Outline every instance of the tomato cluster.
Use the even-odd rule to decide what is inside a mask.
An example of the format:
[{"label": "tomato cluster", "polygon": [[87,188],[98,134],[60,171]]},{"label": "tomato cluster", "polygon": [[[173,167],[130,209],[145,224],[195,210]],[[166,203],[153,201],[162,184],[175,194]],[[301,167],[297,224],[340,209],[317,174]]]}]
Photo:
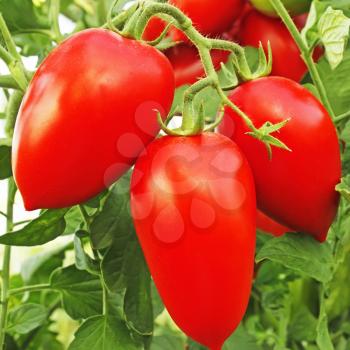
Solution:
[{"label": "tomato cluster", "polygon": [[[196,28],[206,35],[222,35],[243,12],[236,26],[238,37],[243,44],[255,46],[270,40],[274,57],[273,74],[283,76],[261,78],[242,84],[228,96],[252,121],[257,129],[267,122],[276,123],[289,119],[286,126],[272,134],[288,146],[292,151],[274,148],[271,160],[263,143],[247,134],[249,130],[238,114],[227,108],[218,133],[210,132],[189,136],[166,136],[154,140],[160,129],[156,116],[158,110],[164,119],[170,109],[176,87],[194,82],[204,74],[196,49],[185,42],[166,51],[165,56],[153,47],[102,29],[85,30],[67,39],[46,58],[33,77],[20,110],[15,130],[13,152],[13,173],[27,209],[59,208],[78,204],[94,196],[114,182],[135,164],[131,181],[131,211],[136,231],[154,280],[167,309],[176,322],[189,336],[213,350],[218,350],[241,321],[248,303],[254,268],[256,217],[261,228],[278,236],[290,231],[301,231],[323,242],[336,213],[339,199],[334,188],[341,176],[340,154],[336,130],[326,110],[310,92],[290,78],[299,81],[307,70],[294,41],[279,19],[268,17],[250,8],[243,11],[242,0],[205,1],[205,6],[197,6],[195,1],[171,0],[191,17]],[[143,36],[152,39],[165,27],[160,19],[151,21]],[[229,57],[226,51],[212,51],[212,59],[216,68]],[[257,1],[252,4],[265,13],[273,16],[267,2]],[[183,33],[172,27],[170,34],[175,40],[183,39]],[[292,13],[297,13],[306,7],[304,3],[288,10]]]}]

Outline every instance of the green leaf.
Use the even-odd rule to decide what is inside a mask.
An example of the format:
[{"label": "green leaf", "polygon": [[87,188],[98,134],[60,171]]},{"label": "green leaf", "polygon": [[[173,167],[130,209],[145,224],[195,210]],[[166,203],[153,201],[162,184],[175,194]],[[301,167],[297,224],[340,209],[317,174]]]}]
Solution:
[{"label": "green leaf", "polygon": [[83,221],[82,215],[78,206],[73,206],[75,207],[70,208],[68,212],[65,214],[64,218],[66,223],[66,227],[64,233],[62,234],[72,234],[81,228]]},{"label": "green leaf", "polygon": [[102,262],[102,271],[104,280],[107,286],[110,291],[120,293],[125,291],[124,304],[124,308],[125,316],[130,325],[134,330],[143,335],[148,335],[152,333],[153,327],[153,322],[152,303],[150,287],[150,275],[140,247],[133,232],[126,234],[119,232],[115,239],[114,243],[105,256]]},{"label": "green leaf", "polygon": [[27,303],[28,304],[21,305],[13,309],[9,312],[8,319],[7,331],[11,333],[26,334],[33,330],[41,325],[46,322],[47,316],[47,311],[45,307],[41,305],[37,304]]},{"label": "green leaf", "polygon": [[321,306],[320,313],[317,325],[317,337],[316,342],[319,347],[320,350],[334,350],[334,347],[329,333],[328,324],[328,317],[325,308],[324,300],[321,300]]},{"label": "green leaf", "polygon": [[94,260],[86,253],[84,249],[83,238],[86,235],[83,235],[82,231],[78,231],[75,235],[74,237],[75,259],[75,264],[78,270],[84,270],[90,273],[91,274],[99,275],[100,270],[99,267],[98,263]]},{"label": "green leaf", "polygon": [[337,186],[336,184],[336,189],[349,203],[350,201],[350,175],[346,175],[348,176],[342,178],[340,183]]},{"label": "green leaf", "polygon": [[46,210],[37,218],[32,221],[23,228],[17,231],[12,232],[4,235],[0,237],[0,244],[4,244],[14,246],[32,246],[41,245],[50,241],[61,235],[64,232],[65,226],[64,214],[69,210],[66,208],[64,209]]},{"label": "green leaf", "polygon": [[316,334],[317,320],[307,308],[305,305],[301,304],[295,312],[292,317],[289,327],[288,331],[290,336],[293,340],[302,342],[303,341],[307,341],[311,342],[316,340]]},{"label": "green leaf", "polygon": [[65,268],[61,268],[55,271],[51,276],[50,283],[53,288],[61,292],[63,306],[65,310],[71,318],[76,319],[86,318],[103,313],[102,312],[102,290],[101,283],[99,278],[88,273],[87,272],[78,270],[75,266],[70,266]]},{"label": "green leaf", "polygon": [[255,339],[246,331],[242,325],[241,324],[225,343],[223,347],[223,350],[239,349],[242,350],[262,350],[262,349],[257,343]]},{"label": "green leaf", "polygon": [[36,284],[47,283],[52,272],[56,269],[62,266],[65,255],[65,251],[71,247],[71,244],[57,247],[54,249],[46,250],[42,252],[25,259],[21,265],[21,275],[26,285],[32,284]]},{"label": "green leaf", "polygon": [[63,350],[67,349],[56,339],[57,336],[58,335],[49,329],[49,325],[48,325],[44,327],[42,327],[38,330],[39,331],[34,333],[32,338],[31,338],[29,343],[26,348],[26,350]]},{"label": "green leaf", "polygon": [[184,342],[182,338],[178,336],[171,334],[166,334],[162,335],[154,336],[152,342],[150,350],[183,350],[184,348]]},{"label": "green leaf", "polygon": [[261,248],[256,257],[256,263],[266,259],[277,262],[299,273],[306,275],[324,283],[331,280],[334,266],[334,263],[330,246],[327,242],[321,244],[309,236],[302,234],[289,233],[279,238],[275,238],[266,242],[264,246]]},{"label": "green leaf", "polygon": [[128,175],[120,179],[113,187],[107,196],[101,212],[96,216],[91,225],[91,237],[93,245],[95,249],[103,249],[109,247],[112,243],[116,232],[121,232],[125,233],[130,232],[132,224],[129,211],[129,189],[130,179]]},{"label": "green leaf", "polygon": [[8,178],[8,177],[12,176],[11,161],[11,140],[7,139],[0,139],[0,180]]},{"label": "green leaf", "polygon": [[344,57],[341,63],[337,67],[336,69],[332,70],[329,64],[325,58],[321,59],[317,65],[319,72],[327,93],[329,99],[333,108],[334,112],[338,115],[345,113],[349,111],[350,89],[350,85],[345,78],[350,75],[350,48],[348,47],[344,53]]},{"label": "green leaf", "polygon": [[11,31],[17,31],[31,29],[37,29],[50,28],[49,22],[48,18],[41,14],[39,9],[34,6],[32,0],[0,0],[0,10],[8,26]]},{"label": "green leaf", "polygon": [[89,349],[108,350],[115,350],[119,349],[124,350],[132,350],[141,349],[142,347],[138,345],[133,341],[127,328],[124,322],[115,316],[107,315],[103,316],[97,316],[87,319],[81,326],[75,334],[75,338],[69,347],[69,350],[85,350]]},{"label": "green leaf", "polygon": [[151,286],[151,294],[152,298],[153,314],[154,318],[156,318],[163,312],[165,308],[163,303],[161,299],[157,289],[152,279]]},{"label": "green leaf", "polygon": [[125,271],[127,287],[124,302],[124,310],[126,318],[130,326],[139,333],[143,335],[151,335],[153,330],[153,310],[151,296],[151,281],[150,274],[145,261],[140,247],[138,243],[135,241],[128,251],[128,255],[126,259],[126,265],[128,268],[126,272]]},{"label": "green leaf", "polygon": [[320,34],[321,40],[325,48],[325,54],[327,59],[330,64],[331,68],[334,69],[339,65],[343,58],[343,55],[349,35],[350,19],[345,16],[341,10],[334,10],[330,7],[328,7],[319,20],[318,25],[318,29]]}]

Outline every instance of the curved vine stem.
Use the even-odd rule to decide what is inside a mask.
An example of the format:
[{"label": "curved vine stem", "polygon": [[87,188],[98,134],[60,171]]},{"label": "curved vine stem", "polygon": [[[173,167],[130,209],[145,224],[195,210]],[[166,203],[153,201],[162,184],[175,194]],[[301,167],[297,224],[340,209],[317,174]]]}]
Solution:
[{"label": "curved vine stem", "polygon": [[[5,334],[7,322],[8,307],[9,295],[10,273],[11,246],[5,246],[4,249],[2,268],[1,279],[1,300],[0,323],[0,349],[3,349],[4,345],[5,338]],[[13,229],[13,209],[16,187],[12,177],[8,180],[7,211],[7,219],[6,228],[7,232],[11,232]]]},{"label": "curved vine stem", "polygon": [[307,66],[313,81],[319,94],[321,101],[328,111],[334,121],[335,115],[333,109],[330,103],[324,86],[312,56],[312,51],[304,41],[300,33],[288,12],[284,6],[281,0],[269,0],[271,4],[286,26],[300,50],[301,51],[301,55]]},{"label": "curved vine stem", "polygon": [[[195,127],[202,118],[194,113],[193,108],[193,101],[196,94],[205,88],[209,86],[216,90],[222,101],[222,104],[234,109],[238,114],[246,123],[250,130],[254,133],[258,133],[259,131],[248,116],[230,101],[225,94],[220,86],[220,82],[212,61],[210,53],[212,49],[220,49],[228,51],[234,54],[236,61],[247,76],[252,75],[244,53],[244,49],[237,44],[223,40],[213,39],[204,36],[192,25],[192,21],[177,8],[166,3],[148,2],[140,5],[142,11],[138,17],[134,34],[137,39],[141,39],[148,22],[154,15],[164,15],[172,18],[174,26],[182,30],[188,38],[195,46],[196,46],[207,77],[199,81],[190,87],[184,94],[183,123],[180,132],[174,131],[170,134],[176,134],[183,135],[188,133],[193,134],[200,133],[204,128],[200,129]],[[169,129],[162,124],[162,129],[169,134]]]}]

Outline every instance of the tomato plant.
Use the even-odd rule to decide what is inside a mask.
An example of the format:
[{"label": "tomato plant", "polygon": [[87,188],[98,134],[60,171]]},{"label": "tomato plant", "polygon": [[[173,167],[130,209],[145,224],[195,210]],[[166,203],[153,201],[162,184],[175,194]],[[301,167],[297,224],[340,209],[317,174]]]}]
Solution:
[{"label": "tomato plant", "polygon": [[[237,146],[227,138],[213,133],[208,133],[198,136],[186,137],[168,136],[151,143],[137,161],[131,183],[131,208],[136,230],[153,278],[168,311],[175,321],[189,336],[214,350],[219,349],[239,323],[245,311],[250,291],[253,268],[253,260],[255,241],[255,217],[256,213],[254,184],[249,166]],[[233,263],[227,264],[227,257],[232,257]],[[230,275],[234,278],[225,278]]]},{"label": "tomato plant", "polygon": [[[21,192],[27,209],[66,207],[85,201],[96,195],[113,182],[129,169],[142,149],[159,131],[155,109],[160,110],[165,117],[170,108],[174,91],[174,79],[171,67],[165,57],[153,48],[138,44],[106,30],[90,29],[72,36],[53,51],[38,69],[29,87],[19,114],[14,136],[13,164],[15,180]],[[132,76],[137,76],[144,82],[137,85]],[[71,64],[79,61],[79,65]]]},{"label": "tomato plant", "polygon": [[[0,228],[0,350],[235,350],[349,350],[350,338],[350,130],[349,89],[350,49],[348,44],[350,13],[347,1],[329,0],[325,1],[309,0],[310,11],[294,17],[307,2],[280,0],[252,1],[269,12],[269,17],[257,11],[247,1],[107,0],[0,0],[0,12]],[[267,40],[271,41],[273,61],[268,53]]]},{"label": "tomato plant", "polygon": [[288,124],[279,133],[279,139],[289,147],[290,152],[277,149],[270,160],[263,144],[246,134],[248,130],[240,118],[228,110],[229,115],[220,127],[222,133],[232,138],[241,148],[247,157],[254,173],[257,190],[257,199],[259,208],[285,225],[295,230],[309,233],[321,241],[325,240],[328,230],[334,219],[338,205],[338,195],[334,188],[341,178],[341,161],[337,133],[329,115],[325,109],[313,95],[306,89],[294,82],[285,78],[275,77],[267,77],[243,84],[230,95],[230,99],[251,117],[255,126],[260,126],[267,122],[277,123],[289,118]]}]

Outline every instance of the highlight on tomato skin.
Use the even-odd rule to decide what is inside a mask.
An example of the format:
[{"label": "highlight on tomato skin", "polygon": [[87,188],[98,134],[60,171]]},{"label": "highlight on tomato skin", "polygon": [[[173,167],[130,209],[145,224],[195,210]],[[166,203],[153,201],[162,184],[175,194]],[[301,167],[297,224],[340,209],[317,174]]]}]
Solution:
[{"label": "highlight on tomato skin", "polygon": [[102,29],[87,29],[71,36],[52,51],[38,68],[29,86],[20,109],[16,123],[13,142],[12,162],[14,177],[25,204],[27,210],[42,208],[59,208],[71,206],[85,201],[96,195],[114,182],[130,168],[143,148],[157,135],[160,129],[155,110],[159,110],[165,119],[173,100],[175,86],[173,70],[167,58],[153,47],[121,36],[113,32]]},{"label": "highlight on tomato skin", "polygon": [[222,345],[239,324],[245,312],[249,298],[253,274],[256,231],[256,200],[253,179],[249,165],[241,151],[231,140],[217,133],[204,133],[196,136],[185,137],[164,136],[152,142],[140,156],[135,165],[131,182],[131,212],[138,237],[155,284],[166,307],[175,322],[190,337],[211,349],[220,349]]},{"label": "highlight on tomato skin", "polygon": [[339,183],[341,175],[341,164],[339,144],[335,127],[328,113],[321,103],[305,88],[293,81],[282,77],[265,77],[243,84],[234,90],[229,97],[239,108],[249,116],[256,127],[260,127],[266,122],[277,123],[290,118],[289,122],[274,135],[292,150],[290,152],[276,147],[272,147],[272,157],[270,161],[265,147],[263,143],[246,134],[248,129],[240,117],[231,110],[227,109],[222,123],[219,128],[220,132],[229,137],[236,142],[246,156],[253,171],[256,187],[258,208],[265,213],[283,223],[295,231],[308,233],[321,242],[326,239],[328,230],[336,215],[339,202],[339,194],[335,190],[335,186]]},{"label": "highlight on tomato skin", "polygon": [[[205,72],[197,50],[194,46],[183,43],[169,49],[164,52],[167,57],[172,65],[174,72],[175,79],[175,83],[176,87],[178,87],[187,84],[192,84],[204,76]],[[229,56],[229,52],[221,50],[212,50],[211,55],[214,66],[216,70],[220,69],[222,63],[226,63]]]}]

